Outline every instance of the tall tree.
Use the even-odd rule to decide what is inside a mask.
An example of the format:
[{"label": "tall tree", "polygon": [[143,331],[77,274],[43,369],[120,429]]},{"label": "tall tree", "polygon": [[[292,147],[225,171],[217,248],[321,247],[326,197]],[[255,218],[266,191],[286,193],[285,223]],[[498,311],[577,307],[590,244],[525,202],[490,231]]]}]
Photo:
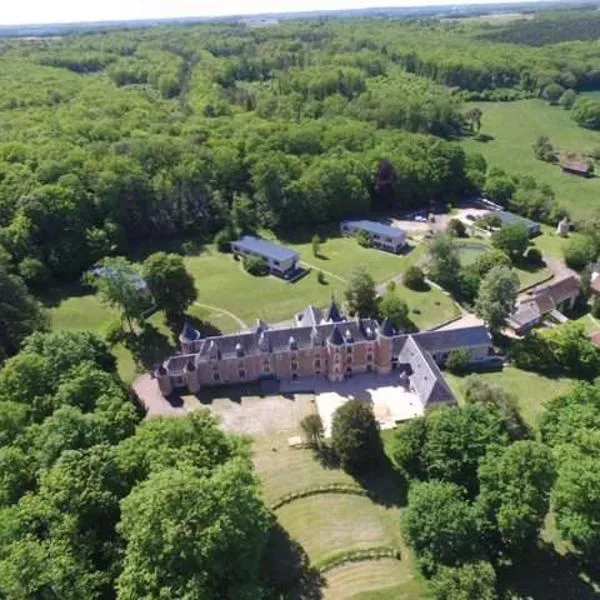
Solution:
[{"label": "tall tree", "polygon": [[155,473],[137,487],[121,504],[122,514],[119,530],[126,542],[122,571],[117,584],[119,598],[123,600],[136,600],[140,598],[160,598],[167,590],[170,597],[203,600],[253,600],[261,595],[258,580],[258,568],[270,525],[269,515],[259,496],[257,483],[246,463],[235,461],[218,468],[208,477],[189,467],[175,468]]},{"label": "tall tree", "polygon": [[448,290],[454,290],[457,283],[460,267],[460,262],[458,250],[456,244],[451,236],[447,234],[435,236],[429,246],[429,252],[431,259],[429,265],[429,277]]},{"label": "tall tree", "polygon": [[497,600],[498,596],[496,589],[496,574],[493,566],[488,562],[479,561],[466,563],[457,567],[441,567],[431,581],[431,586],[435,600]]},{"label": "tall tree", "polygon": [[17,353],[24,339],[35,330],[45,328],[47,324],[47,319],[40,306],[28,292],[26,286],[20,278],[9,273],[5,266],[0,264],[0,364],[8,357]]},{"label": "tall tree", "polygon": [[357,267],[353,272],[346,289],[345,294],[348,304],[350,314],[357,314],[361,317],[365,317],[372,316],[377,314],[376,290],[374,281],[372,277],[364,267]]},{"label": "tall tree", "polygon": [[504,266],[492,267],[481,283],[475,306],[475,313],[484,320],[493,333],[498,333],[505,325],[507,320],[514,311],[518,294],[519,282],[517,275],[509,268]]},{"label": "tall tree", "polygon": [[118,309],[122,318],[126,318],[130,331],[134,331],[133,322],[142,322],[144,312],[148,307],[148,298],[144,291],[144,282],[139,268],[122,257],[106,258],[102,261],[101,270],[97,276],[86,278],[98,291],[103,302],[110,306]]},{"label": "tall tree", "polygon": [[410,328],[412,324],[409,315],[409,309],[407,303],[393,290],[386,292],[382,298],[379,305],[379,312],[382,318],[386,318],[390,320],[398,331],[403,331]]},{"label": "tall tree", "polygon": [[331,435],[332,447],[339,457],[343,467],[349,471],[356,473],[364,472],[376,466],[381,459],[383,451],[378,425],[371,408],[356,398],[347,402],[341,406],[335,411],[332,422]]},{"label": "tall tree", "polygon": [[165,311],[169,320],[180,317],[197,298],[197,292],[193,279],[187,271],[181,256],[174,254],[167,254],[163,252],[158,252],[151,255],[143,262],[143,276],[158,307]]},{"label": "tall tree", "polygon": [[513,262],[518,259],[522,258],[529,245],[529,233],[526,226],[521,223],[503,225],[499,230],[493,233],[492,238],[492,245],[505,253],[510,257]]}]

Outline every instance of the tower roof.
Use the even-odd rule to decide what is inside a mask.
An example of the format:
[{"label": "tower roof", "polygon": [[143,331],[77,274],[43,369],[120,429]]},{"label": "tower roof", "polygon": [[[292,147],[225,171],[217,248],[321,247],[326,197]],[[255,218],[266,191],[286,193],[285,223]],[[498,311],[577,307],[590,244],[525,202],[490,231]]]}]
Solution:
[{"label": "tower roof", "polygon": [[194,328],[188,319],[184,320],[184,325],[180,335],[180,339],[190,341],[194,341],[200,339],[200,332]]},{"label": "tower roof", "polygon": [[191,359],[186,363],[185,368],[185,370],[189,372],[192,372],[196,370],[196,367],[193,361]]},{"label": "tower roof", "polygon": [[335,301],[335,297],[332,297],[331,302],[326,312],[325,319],[326,322],[332,322],[336,323],[344,320]]},{"label": "tower roof", "polygon": [[335,326],[334,326],[329,337],[329,341],[332,345],[339,346],[344,344],[344,340],[342,335],[337,325]]},{"label": "tower roof", "polygon": [[391,337],[395,335],[395,329],[391,321],[387,318],[385,318],[381,325],[380,330],[381,335],[385,337]]}]

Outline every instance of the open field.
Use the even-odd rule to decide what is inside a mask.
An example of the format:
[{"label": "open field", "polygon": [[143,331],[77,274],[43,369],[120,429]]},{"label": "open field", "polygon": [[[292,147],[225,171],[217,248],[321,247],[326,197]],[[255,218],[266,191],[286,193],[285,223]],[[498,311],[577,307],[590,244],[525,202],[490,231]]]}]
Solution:
[{"label": "open field", "polygon": [[548,136],[555,148],[576,152],[587,152],[600,145],[600,132],[588,130],[580,127],[572,120],[570,112],[537,99],[512,102],[489,102],[475,103],[483,112],[481,133],[493,136],[494,140],[484,143],[467,138],[462,142],[466,150],[483,154],[490,165],[503,168],[510,174],[531,175],[543,183],[547,183],[554,189],[558,202],[569,210],[574,218],[581,219],[593,208],[599,207],[600,187],[600,177],[586,179],[572,175],[563,174],[558,166],[537,160],[533,155],[532,145],[539,136]]},{"label": "open field", "polygon": [[[521,370],[511,366],[506,366],[502,371],[479,374],[485,381],[503,386],[508,391],[515,395],[521,415],[527,424],[534,428],[538,426],[540,417],[544,410],[544,403],[565,392],[575,381],[567,378],[549,378],[539,374]],[[464,378],[445,372],[444,375],[452,390],[460,403],[463,399],[463,386]]]}]

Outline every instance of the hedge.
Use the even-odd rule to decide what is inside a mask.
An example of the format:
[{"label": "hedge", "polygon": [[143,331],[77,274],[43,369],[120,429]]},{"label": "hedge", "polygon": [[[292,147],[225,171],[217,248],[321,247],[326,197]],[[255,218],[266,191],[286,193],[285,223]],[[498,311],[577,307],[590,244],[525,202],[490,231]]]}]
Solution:
[{"label": "hedge", "polygon": [[391,558],[397,560],[401,560],[401,553],[397,548],[389,546],[380,546],[359,550],[353,550],[335,554],[322,560],[312,565],[322,574],[332,569],[351,562],[358,562],[370,560],[376,560],[386,558]]},{"label": "hedge", "polygon": [[349,494],[368,497],[369,493],[363,488],[356,484],[336,483],[326,485],[309,487],[282,496],[275,501],[271,506],[271,510],[276,510],[289,503],[295,500],[315,495],[332,493],[345,494]]}]

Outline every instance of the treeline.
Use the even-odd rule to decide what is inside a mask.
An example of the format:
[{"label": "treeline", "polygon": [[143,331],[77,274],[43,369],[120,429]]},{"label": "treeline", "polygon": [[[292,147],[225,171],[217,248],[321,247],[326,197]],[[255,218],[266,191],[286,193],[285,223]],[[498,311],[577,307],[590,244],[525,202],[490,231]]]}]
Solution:
[{"label": "treeline", "polygon": [[501,29],[482,34],[483,38],[498,42],[536,46],[541,46],[576,40],[597,40],[600,36],[600,15],[595,11],[578,11],[571,13],[558,13],[546,15],[539,15],[531,19],[516,20]]},{"label": "treeline", "polygon": [[46,334],[37,333],[28,338],[21,351],[0,369],[0,521],[0,595],[4,598],[125,599],[170,597],[215,600],[263,597],[258,566],[272,521],[261,499],[258,484],[253,472],[247,441],[224,434],[206,410],[181,419],[153,419],[142,422],[142,412],[115,373],[115,361],[102,340],[87,332]]}]

